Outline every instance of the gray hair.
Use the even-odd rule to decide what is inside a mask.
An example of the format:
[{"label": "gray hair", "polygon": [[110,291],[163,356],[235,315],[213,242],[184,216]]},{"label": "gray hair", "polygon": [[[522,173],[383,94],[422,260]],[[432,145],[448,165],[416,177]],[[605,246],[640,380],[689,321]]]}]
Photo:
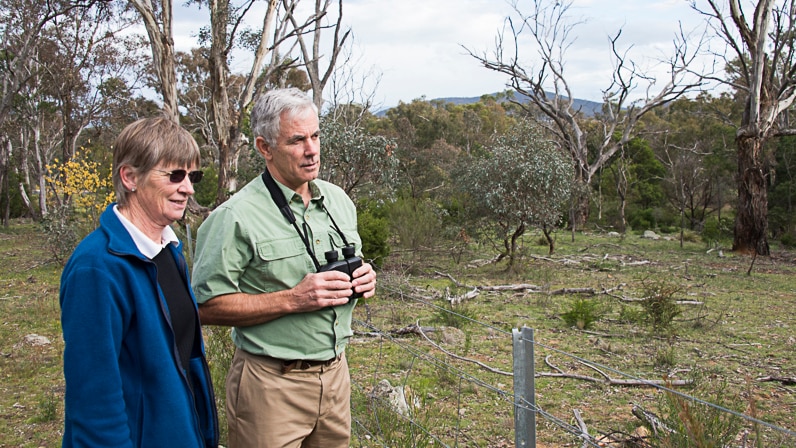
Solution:
[{"label": "gray hair", "polygon": [[128,202],[128,194],[121,179],[120,171],[122,166],[129,166],[146,177],[154,167],[161,163],[183,167],[199,166],[201,161],[201,155],[198,145],[193,137],[189,132],[167,117],[159,117],[140,119],[126,126],[118,136],[113,147],[113,165],[112,180],[118,204],[124,207]]},{"label": "gray hair", "polygon": [[281,118],[282,114],[294,115],[311,108],[317,114],[318,108],[309,97],[302,90],[295,88],[272,89],[257,98],[251,112],[251,126],[254,137],[262,137],[269,146],[275,147],[280,130]]}]

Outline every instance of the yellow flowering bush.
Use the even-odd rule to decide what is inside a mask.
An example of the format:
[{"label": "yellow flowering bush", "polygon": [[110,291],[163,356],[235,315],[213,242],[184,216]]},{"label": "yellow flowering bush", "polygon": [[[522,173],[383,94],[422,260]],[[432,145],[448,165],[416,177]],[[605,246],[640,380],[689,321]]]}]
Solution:
[{"label": "yellow flowering bush", "polygon": [[47,215],[42,218],[42,227],[54,258],[62,263],[67,259],[80,239],[97,227],[100,213],[116,198],[112,186],[111,174],[103,175],[100,163],[88,159],[89,150],[82,150],[75,153],[71,160],[61,164],[57,158],[47,167],[48,203],[52,204]]},{"label": "yellow flowering bush", "polygon": [[[68,162],[60,163],[56,158],[52,164],[47,166],[48,174],[46,178],[52,187],[50,191],[57,196],[54,201],[59,204],[71,206],[75,214],[75,218],[88,224],[93,228],[98,224],[98,218],[101,213],[115,198],[112,186],[111,174],[101,175],[100,163],[88,159],[89,150],[76,151],[74,155]],[[80,219],[81,215],[86,219]]]}]

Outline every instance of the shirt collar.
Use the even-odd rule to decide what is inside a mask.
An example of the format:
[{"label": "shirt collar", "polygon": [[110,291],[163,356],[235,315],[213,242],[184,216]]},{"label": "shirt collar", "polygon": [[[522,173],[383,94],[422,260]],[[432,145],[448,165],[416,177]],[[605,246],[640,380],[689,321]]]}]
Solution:
[{"label": "shirt collar", "polygon": [[156,256],[170,243],[175,245],[179,244],[179,240],[171,226],[165,226],[161,235],[161,243],[159,244],[150,239],[130,221],[118,211],[118,204],[112,209],[130,235],[139,251],[148,258],[152,259]]}]

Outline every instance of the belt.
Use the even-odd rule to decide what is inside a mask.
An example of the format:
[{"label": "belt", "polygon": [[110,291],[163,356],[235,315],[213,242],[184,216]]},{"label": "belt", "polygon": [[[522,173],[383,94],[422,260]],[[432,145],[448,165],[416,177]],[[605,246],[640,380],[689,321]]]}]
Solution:
[{"label": "belt", "polygon": [[342,355],[326,360],[276,360],[281,362],[281,369],[283,374],[286,374],[293,370],[303,370],[318,366],[322,366],[327,367],[341,359]]}]

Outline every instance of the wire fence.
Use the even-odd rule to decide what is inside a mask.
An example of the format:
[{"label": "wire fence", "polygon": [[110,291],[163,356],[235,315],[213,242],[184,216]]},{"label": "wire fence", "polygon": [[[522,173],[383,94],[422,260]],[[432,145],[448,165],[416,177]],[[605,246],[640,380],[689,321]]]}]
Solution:
[{"label": "wire fence", "polygon": [[[397,288],[380,286],[381,293],[395,302],[392,307],[360,305],[354,321],[355,337],[348,350],[352,379],[352,447],[395,447],[630,446],[796,447],[796,432],[761,419],[750,400],[740,402],[746,409],[731,408],[727,403],[737,404],[717,390],[714,401],[682,392],[692,381],[672,377],[650,380],[557,348],[555,333],[547,333],[541,338],[534,338],[530,329],[514,329],[505,322],[486,322],[435,303],[432,299]],[[422,321],[456,322],[468,331],[456,331],[456,326],[424,326]],[[580,387],[564,387],[561,382],[577,382]],[[405,325],[410,316],[417,317],[412,324]],[[533,417],[529,426],[523,416]],[[532,380],[518,381],[518,375]]]}]

